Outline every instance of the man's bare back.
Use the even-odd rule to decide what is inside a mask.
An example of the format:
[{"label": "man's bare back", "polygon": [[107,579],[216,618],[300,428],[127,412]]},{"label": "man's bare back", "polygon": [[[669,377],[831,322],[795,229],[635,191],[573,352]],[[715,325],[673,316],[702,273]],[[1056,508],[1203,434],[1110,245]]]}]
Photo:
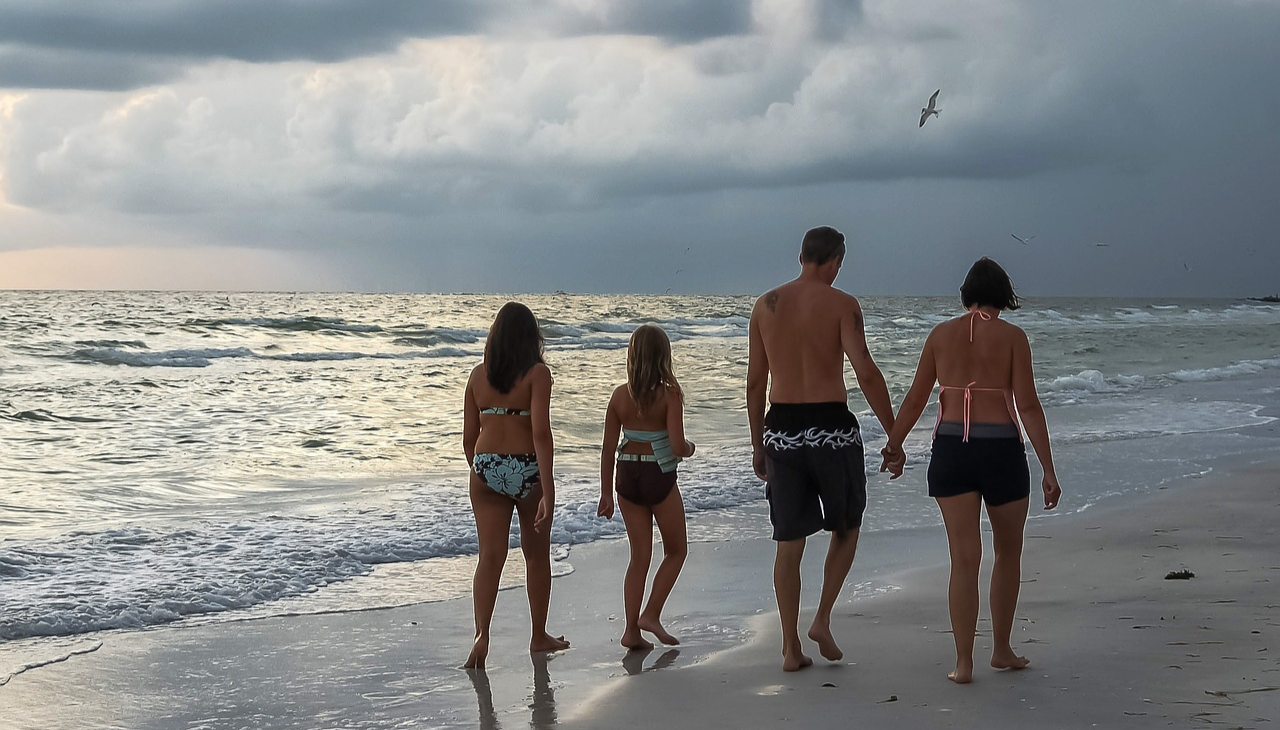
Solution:
[{"label": "man's bare back", "polygon": [[797,279],[769,291],[758,300],[752,315],[752,323],[757,325],[772,380],[768,400],[774,403],[840,402],[848,398],[844,376],[844,361],[847,345],[854,344],[865,353],[865,340],[857,344],[845,341],[857,338],[863,327],[861,308],[854,297],[822,282]]}]

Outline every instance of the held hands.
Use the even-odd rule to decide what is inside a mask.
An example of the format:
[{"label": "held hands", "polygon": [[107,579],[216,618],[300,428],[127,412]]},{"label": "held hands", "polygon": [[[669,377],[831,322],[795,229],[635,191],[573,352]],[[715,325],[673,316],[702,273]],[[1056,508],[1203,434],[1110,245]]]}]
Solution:
[{"label": "held hands", "polygon": [[891,444],[887,444],[881,451],[882,461],[879,471],[883,473],[887,471],[891,473],[891,480],[898,478],[903,474],[906,458],[905,452],[900,446],[896,447]]},{"label": "held hands", "polygon": [[612,491],[608,492],[602,492],[599,502],[596,516],[611,520],[615,512],[615,503]]},{"label": "held hands", "polygon": [[1057,505],[1061,497],[1061,490],[1056,475],[1052,473],[1046,473],[1043,478],[1042,482],[1042,486],[1044,494],[1044,510],[1053,510]]}]

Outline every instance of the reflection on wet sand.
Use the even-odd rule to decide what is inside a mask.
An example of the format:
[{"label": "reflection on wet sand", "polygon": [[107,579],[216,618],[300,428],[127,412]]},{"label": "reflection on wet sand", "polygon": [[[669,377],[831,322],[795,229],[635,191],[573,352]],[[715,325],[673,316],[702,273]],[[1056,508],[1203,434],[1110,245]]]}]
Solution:
[{"label": "reflection on wet sand", "polygon": [[[551,684],[549,669],[550,655],[543,653],[531,655],[533,667],[533,691],[529,706],[530,714],[529,727],[533,730],[545,730],[556,727],[558,718],[555,703],[554,689]],[[484,668],[466,670],[477,696],[479,723],[480,730],[501,730],[501,725],[494,707],[490,682]]]},{"label": "reflection on wet sand", "polygon": [[662,653],[649,668],[644,668],[644,662],[654,649],[632,651],[628,652],[622,660],[623,667],[629,675],[637,675],[644,671],[650,671],[664,669],[672,665],[680,653],[680,649],[672,648]]}]

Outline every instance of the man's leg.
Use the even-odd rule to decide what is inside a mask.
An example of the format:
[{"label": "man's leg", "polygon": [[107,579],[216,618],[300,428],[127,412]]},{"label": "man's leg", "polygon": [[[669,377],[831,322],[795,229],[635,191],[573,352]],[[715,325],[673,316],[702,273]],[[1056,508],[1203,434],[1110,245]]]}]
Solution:
[{"label": "man's leg", "polygon": [[843,658],[843,653],[835,641],[830,629],[831,613],[853,563],[858,542],[859,530],[855,529],[842,533],[832,533],[824,568],[824,576],[821,596],[818,608],[808,634],[809,638],[817,643],[822,656],[831,661],[837,661]]},{"label": "man's leg", "polygon": [[813,661],[803,653],[798,630],[801,584],[800,568],[806,541],[804,537],[796,540],[778,541],[774,570],[774,586],[782,627],[784,671],[797,671],[811,665]]}]

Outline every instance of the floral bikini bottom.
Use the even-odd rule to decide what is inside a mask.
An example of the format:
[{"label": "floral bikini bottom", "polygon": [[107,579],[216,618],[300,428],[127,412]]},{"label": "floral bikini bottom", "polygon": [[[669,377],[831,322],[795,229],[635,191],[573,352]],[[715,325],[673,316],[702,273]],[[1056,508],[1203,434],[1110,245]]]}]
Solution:
[{"label": "floral bikini bottom", "polygon": [[506,454],[483,453],[474,455],[472,468],[494,492],[519,500],[528,495],[539,481],[539,469],[535,454]]}]

